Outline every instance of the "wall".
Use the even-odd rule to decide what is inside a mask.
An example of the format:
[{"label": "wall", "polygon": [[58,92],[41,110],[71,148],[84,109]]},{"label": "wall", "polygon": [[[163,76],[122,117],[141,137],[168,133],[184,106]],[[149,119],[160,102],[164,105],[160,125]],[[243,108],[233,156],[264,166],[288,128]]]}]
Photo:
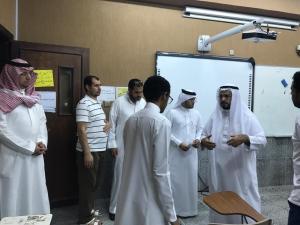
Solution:
[{"label": "wall", "polygon": [[0,24],[2,25],[8,30],[12,33],[15,34],[15,1],[13,0],[0,0]]},{"label": "wall", "polygon": [[141,2],[149,4],[156,4],[156,5],[172,7],[183,8],[186,6],[191,6],[195,7],[211,9],[216,10],[228,11],[240,13],[258,15],[263,15],[267,17],[271,17],[288,19],[299,20],[300,16],[297,9],[299,8],[300,2],[296,0],[288,0],[284,1],[280,0],[265,0],[262,2],[258,0],[247,1],[239,0],[177,0],[129,0],[131,1],[123,0],[117,0],[123,2],[135,2],[140,4]]},{"label": "wall", "polygon": [[[19,39],[25,41],[46,43],[90,48],[90,70],[92,74],[100,75],[103,85],[125,86],[130,78],[135,77],[143,79],[154,73],[156,51],[164,51],[196,53],[196,45],[199,34],[206,34],[213,35],[235,26],[231,24],[182,18],[182,9],[123,3],[111,1],[87,0],[50,0],[41,2],[40,0],[28,0],[20,2],[20,22]],[[296,45],[300,43],[300,30],[295,32],[279,30],[279,36],[277,42],[262,44],[254,44],[241,40],[241,35],[236,35],[217,42],[213,46],[212,55],[228,55],[229,49],[234,49],[237,57],[254,57],[256,64],[300,67],[300,59],[295,52]],[[269,138],[267,148],[258,154],[258,168],[259,182],[261,186],[286,184],[290,184],[292,171],[291,164],[291,143],[289,138],[281,139]],[[246,2],[251,7],[258,5],[274,10],[279,9],[285,12],[299,13],[299,1],[295,0],[285,1],[261,1],[257,0]],[[204,155],[201,165],[205,167],[201,169],[201,173],[206,170],[205,164],[207,160]],[[244,1],[231,0],[230,2],[243,5]],[[109,187],[106,187],[106,193],[109,194]],[[219,0],[220,4],[225,1]]]},{"label": "wall", "polygon": [[[78,46],[90,48],[91,52],[91,73],[100,74],[104,84],[124,85],[130,77],[135,76],[143,79],[154,73],[154,54],[157,50],[166,51],[196,53],[196,44],[199,34],[206,34],[213,35],[236,25],[223,23],[188,19],[181,16],[182,10],[124,3],[94,0],[55,0],[49,1],[29,0],[20,2],[20,40],[65,45]],[[294,32],[281,30],[278,39],[275,43],[257,44],[250,43],[241,40],[241,35],[233,36],[214,43],[211,54],[222,55],[228,55],[229,49],[235,49],[236,56],[245,57],[253,56],[258,64],[299,66],[299,59],[294,50],[300,39],[300,31]]]}]

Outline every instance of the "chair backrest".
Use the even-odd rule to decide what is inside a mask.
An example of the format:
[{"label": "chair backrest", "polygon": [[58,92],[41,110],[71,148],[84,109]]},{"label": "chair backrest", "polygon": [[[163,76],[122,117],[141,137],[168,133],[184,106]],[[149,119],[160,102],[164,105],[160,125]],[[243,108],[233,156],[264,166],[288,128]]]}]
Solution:
[{"label": "chair backrest", "polygon": [[265,217],[257,211],[243,199],[236,193],[231,191],[225,191],[221,192],[216,192],[204,197],[203,202],[216,212],[223,215],[241,215],[246,216],[254,220],[255,221],[262,221],[266,219],[266,217]]},{"label": "chair backrest", "polygon": [[[248,224],[249,225],[272,225],[272,220],[270,219],[267,219],[263,220],[259,222]],[[245,225],[243,224],[231,224],[215,223],[209,223],[209,225]]]}]

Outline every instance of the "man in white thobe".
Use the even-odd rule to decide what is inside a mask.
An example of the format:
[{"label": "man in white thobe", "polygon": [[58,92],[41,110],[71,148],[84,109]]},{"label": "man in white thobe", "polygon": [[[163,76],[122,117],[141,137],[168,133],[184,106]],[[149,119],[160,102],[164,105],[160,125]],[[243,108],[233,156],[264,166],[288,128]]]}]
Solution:
[{"label": "man in white thobe", "polygon": [[[204,128],[203,133],[203,138],[201,142],[202,146],[209,149],[209,175],[208,180],[210,193],[224,191],[232,191],[238,194],[259,212],[261,208],[260,197],[258,190],[258,185],[256,169],[256,151],[266,144],[266,139],[262,128],[255,116],[241,100],[238,87],[231,85],[226,85],[219,88],[217,94],[217,106]],[[241,216],[222,216],[210,210],[210,222],[227,223],[241,223]]]},{"label": "man in white thobe", "polygon": [[5,65],[0,76],[0,178],[0,218],[11,216],[19,216],[37,214],[46,214],[50,213],[49,203],[44,170],[44,162],[43,155],[46,151],[47,139],[46,118],[42,106],[38,103],[39,97],[34,90],[34,83],[36,79],[36,75],[33,71],[33,67],[24,60],[20,59],[14,59]]},{"label": "man in white thobe", "polygon": [[162,77],[158,76],[152,76],[145,81],[143,93],[147,103],[145,108],[131,116],[126,122],[124,130],[124,159],[122,179],[117,205],[115,225],[166,225],[170,223],[176,225],[180,224],[177,219],[172,196],[168,158],[170,138],[170,124],[166,117],[160,114],[165,108],[168,102],[170,90],[170,83]]},{"label": "man in white thobe", "polygon": [[203,127],[202,126],[200,112],[193,108],[196,98],[196,94],[195,92],[182,89],[175,107],[168,112],[167,117],[171,123],[171,132],[170,157],[169,161],[170,167],[172,190],[177,216],[185,217],[196,216],[198,213],[198,207],[197,203],[198,197],[198,154],[197,149],[200,145],[201,135]]},{"label": "man in white thobe", "polygon": [[[294,186],[288,199],[289,207],[290,207],[288,219],[288,225],[299,225],[300,223],[300,116],[297,116],[295,123],[294,133],[292,137],[293,149],[293,167],[294,171],[293,182],[293,186]],[[291,88],[291,90],[292,100],[295,107],[300,108],[300,70],[293,75],[293,82]]]},{"label": "man in white thobe", "polygon": [[113,221],[115,216],[117,199],[120,188],[121,179],[123,163],[124,156],[123,133],[125,123],[130,116],[144,108],[146,103],[142,97],[143,89],[143,83],[138,79],[131,79],[128,84],[128,92],[127,94],[116,99],[112,105],[110,112],[109,120],[111,125],[111,127],[108,139],[108,149],[111,149],[114,159],[114,173],[112,186],[111,193],[109,211],[109,218]]}]

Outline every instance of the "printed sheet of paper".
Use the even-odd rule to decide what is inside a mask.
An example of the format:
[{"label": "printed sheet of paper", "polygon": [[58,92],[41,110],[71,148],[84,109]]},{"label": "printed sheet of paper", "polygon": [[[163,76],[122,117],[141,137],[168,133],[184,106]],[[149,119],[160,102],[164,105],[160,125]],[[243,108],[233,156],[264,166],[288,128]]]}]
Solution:
[{"label": "printed sheet of paper", "polygon": [[35,73],[37,73],[37,79],[35,83],[35,87],[54,87],[54,81],[53,74],[53,70],[34,70]]},{"label": "printed sheet of paper", "polygon": [[40,104],[43,106],[45,112],[50,112],[55,113],[56,111],[56,92],[52,91],[38,91],[38,92],[41,96]]},{"label": "printed sheet of paper", "polygon": [[27,216],[9,217],[5,217],[0,221],[0,225],[50,225],[52,217],[52,214],[48,214],[44,215],[33,215]]},{"label": "printed sheet of paper", "polygon": [[116,98],[116,87],[112,86],[101,86],[101,93],[99,97],[97,98],[101,101],[114,101]]},{"label": "printed sheet of paper", "polygon": [[116,98],[124,95],[128,92],[128,87],[117,87],[116,90],[117,88],[116,94]]}]

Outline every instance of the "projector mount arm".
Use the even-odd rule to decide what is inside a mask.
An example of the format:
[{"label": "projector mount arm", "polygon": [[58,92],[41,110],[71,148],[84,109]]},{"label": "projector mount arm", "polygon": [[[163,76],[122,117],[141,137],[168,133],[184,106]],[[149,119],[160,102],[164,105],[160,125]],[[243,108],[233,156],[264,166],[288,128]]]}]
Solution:
[{"label": "projector mount arm", "polygon": [[240,25],[225,31],[211,37],[208,35],[201,35],[198,40],[198,50],[204,52],[212,51],[211,50],[211,43],[215,42],[226,37],[240,33],[246,31],[256,28],[261,28],[261,24],[263,23],[263,19],[258,19],[253,21],[252,21],[243,25]]}]

